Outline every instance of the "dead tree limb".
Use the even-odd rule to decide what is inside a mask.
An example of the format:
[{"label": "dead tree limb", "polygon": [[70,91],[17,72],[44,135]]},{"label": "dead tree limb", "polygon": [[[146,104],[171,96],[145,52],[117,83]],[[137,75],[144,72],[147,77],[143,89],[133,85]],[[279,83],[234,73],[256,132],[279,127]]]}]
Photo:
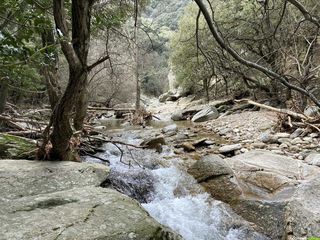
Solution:
[{"label": "dead tree limb", "polygon": [[14,118],[1,115],[0,116],[0,120],[5,121],[16,122],[20,122],[32,124],[45,125],[45,126],[49,124],[46,122],[39,121],[30,119],[26,119]]},{"label": "dead tree limb", "polygon": [[312,118],[310,118],[302,114],[297,113],[290,110],[286,109],[275,108],[264,104],[258,103],[254,101],[247,99],[244,99],[240,100],[236,100],[234,101],[238,103],[242,102],[246,102],[253,105],[272,111],[284,114],[286,114],[294,118],[304,120],[312,120]]}]

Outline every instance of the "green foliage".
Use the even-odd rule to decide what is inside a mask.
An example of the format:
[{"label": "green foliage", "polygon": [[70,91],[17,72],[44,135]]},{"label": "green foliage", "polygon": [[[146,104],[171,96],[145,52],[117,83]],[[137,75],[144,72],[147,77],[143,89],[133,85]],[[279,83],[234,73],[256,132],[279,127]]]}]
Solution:
[{"label": "green foliage", "polygon": [[[320,79],[317,77],[309,79],[310,74],[302,71],[298,72],[297,65],[307,71],[309,65],[316,66],[316,51],[308,51],[310,39],[314,39],[318,30],[308,22],[300,23],[296,20],[302,17],[300,12],[293,6],[282,1],[267,1],[268,7],[258,1],[244,0],[216,0],[211,2],[214,12],[214,18],[226,43],[230,44],[232,48],[245,58],[272,70],[280,75],[287,76],[303,88],[314,85]],[[285,88],[272,79],[256,71],[243,66],[236,62],[217,45],[202,16],[199,19],[198,38],[196,38],[196,19],[198,12],[197,5],[191,2],[184,13],[179,24],[179,29],[172,37],[170,41],[171,52],[170,57],[179,85],[184,87],[193,89],[206,79],[211,79],[210,87],[217,89],[221,93],[221,87],[230,88],[236,91],[248,89],[263,89],[270,97],[286,97]],[[314,13],[318,11],[311,7],[316,4],[315,0],[306,0],[303,4]],[[312,76],[319,76],[315,71]],[[308,53],[310,58],[305,58]]]},{"label": "green foliage", "polygon": [[171,30],[176,30],[178,25],[178,22],[183,12],[183,10],[190,1],[191,0],[180,0],[176,1],[164,0],[160,1],[156,0],[151,0],[150,3],[146,9],[146,18],[149,18],[154,20],[154,24],[158,27],[167,27]]},{"label": "green foliage", "polygon": [[320,240],[320,237],[309,237],[308,240]]},{"label": "green foliage", "polygon": [[43,90],[44,88],[37,69],[41,62],[42,58],[41,59],[42,53],[38,51],[41,47],[41,42],[39,38],[39,34],[43,29],[47,27],[49,21],[47,15],[44,10],[36,8],[32,5],[32,1],[20,1],[4,0],[1,5],[0,10],[0,15],[3,17],[0,23],[0,75],[1,79],[9,84],[10,100],[15,101],[30,98],[30,91],[35,92],[33,91]]}]

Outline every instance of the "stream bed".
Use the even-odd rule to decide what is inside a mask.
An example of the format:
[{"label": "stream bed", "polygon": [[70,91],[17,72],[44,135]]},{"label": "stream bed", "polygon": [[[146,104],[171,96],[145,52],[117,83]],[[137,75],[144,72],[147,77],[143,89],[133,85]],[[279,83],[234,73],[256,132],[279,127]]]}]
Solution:
[{"label": "stream bed", "polygon": [[[216,200],[206,193],[193,177],[189,175],[186,171],[184,162],[185,160],[174,154],[173,149],[169,146],[165,145],[161,154],[157,153],[152,149],[136,149],[120,146],[123,152],[123,156],[120,163],[121,153],[117,147],[109,143],[104,145],[105,152],[98,155],[110,161],[111,172],[109,178],[103,185],[103,187],[111,187],[139,201],[148,213],[160,223],[169,227],[178,233],[186,240],[221,240],[225,239],[230,240],[260,240],[268,238],[254,230],[251,225],[239,216],[226,204]],[[108,135],[114,140],[118,140],[132,144],[139,145],[148,136],[160,131],[157,127],[142,130],[132,129],[122,130],[117,124],[114,130],[108,131]],[[86,161],[93,162],[102,162],[87,156]],[[160,123],[158,127],[163,127]]]}]

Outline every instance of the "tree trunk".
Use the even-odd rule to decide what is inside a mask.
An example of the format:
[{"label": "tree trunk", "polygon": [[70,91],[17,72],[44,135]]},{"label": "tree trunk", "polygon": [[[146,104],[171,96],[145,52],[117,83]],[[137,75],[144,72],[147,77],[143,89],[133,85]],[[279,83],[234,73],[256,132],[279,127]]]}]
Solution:
[{"label": "tree trunk", "polygon": [[45,29],[41,32],[41,36],[42,42],[43,47],[46,47],[44,58],[44,64],[40,71],[40,72],[43,77],[45,82],[48,95],[51,108],[53,111],[62,94],[61,89],[59,85],[58,66],[58,53],[55,47],[52,47],[55,45],[54,28],[52,25],[50,29]]},{"label": "tree trunk", "polygon": [[49,99],[49,102],[52,110],[54,110],[54,109],[60,98],[62,94],[61,89],[58,82],[59,81],[58,72],[54,67],[50,66],[43,66],[41,70],[41,72],[44,78],[48,95]]},{"label": "tree trunk", "polygon": [[7,81],[9,81],[5,78],[1,78],[0,81],[0,114],[4,112],[6,104],[7,97],[8,93],[8,85]]},{"label": "tree trunk", "polygon": [[205,94],[206,100],[206,101],[208,104],[210,100],[209,91],[209,83],[208,79],[204,79],[203,82],[203,89]]},{"label": "tree trunk", "polygon": [[74,151],[74,147],[72,144],[71,139],[73,135],[73,130],[71,126],[71,115],[75,105],[79,105],[78,110],[81,106],[86,113],[87,105],[82,105],[78,103],[79,93],[82,92],[82,88],[87,85],[87,73],[84,71],[79,71],[76,69],[70,69],[69,83],[65,92],[63,96],[60,100],[53,114],[52,124],[53,126],[53,131],[51,135],[51,140],[53,148],[51,154],[51,159],[70,160],[77,160],[77,155]]},{"label": "tree trunk", "polygon": [[139,67],[140,69],[139,58],[138,33],[138,29],[140,21],[140,15],[138,5],[138,0],[136,0],[135,3],[135,17],[134,36],[135,42],[134,46],[135,62],[135,73],[136,91],[136,98],[135,107],[137,110],[140,109],[141,91],[139,76]]},{"label": "tree trunk", "polygon": [[87,59],[90,41],[90,26],[91,8],[94,1],[88,0],[72,0],[72,39],[69,39],[69,34],[66,13],[63,5],[65,0],[53,0],[53,6],[55,22],[57,28],[63,36],[60,40],[62,50],[68,62],[69,68],[69,79],[67,87],[62,97],[59,101],[55,109],[51,118],[53,129],[52,133],[50,137],[52,145],[52,150],[49,157],[54,160],[69,160],[73,161],[78,160],[78,156],[75,151],[76,141],[73,141],[72,116],[73,110],[76,110],[75,118],[73,120],[73,124],[77,130],[81,130],[87,107],[87,97],[88,75]]}]

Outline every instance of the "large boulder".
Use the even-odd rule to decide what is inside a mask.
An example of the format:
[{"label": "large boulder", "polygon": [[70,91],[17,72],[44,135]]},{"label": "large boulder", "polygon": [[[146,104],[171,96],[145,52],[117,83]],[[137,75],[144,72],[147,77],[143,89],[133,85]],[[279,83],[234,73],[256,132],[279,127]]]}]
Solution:
[{"label": "large boulder", "polygon": [[189,107],[185,109],[174,112],[171,118],[174,121],[183,121],[189,119],[191,119],[196,113],[200,112],[203,108],[203,106],[192,106],[194,107]]},{"label": "large boulder", "polygon": [[295,189],[297,184],[299,184],[301,180],[306,180],[311,179],[320,172],[319,168],[314,166],[310,166],[301,161],[267,151],[259,150],[254,150],[228,159],[226,160],[235,173],[236,176],[243,190],[250,195],[254,195],[258,197],[269,199],[275,199],[279,198],[283,199],[287,199],[291,197]]},{"label": "large boulder", "polygon": [[114,190],[103,188],[90,186],[52,193],[21,198],[14,201],[7,201],[1,202],[0,211],[1,214],[0,219],[1,239],[41,239],[45,240],[62,239],[94,239],[117,240],[137,239],[138,240],[165,240],[182,239],[177,235],[151,218],[138,202]]},{"label": "large boulder", "polygon": [[59,239],[97,239],[116,240],[139,239],[170,240],[181,239],[181,237],[157,222],[142,208],[138,202],[114,190],[98,187],[107,179],[109,172],[109,168],[99,164],[64,162],[36,162],[20,160],[1,160],[0,165],[0,183],[1,187],[0,208],[0,224],[1,234],[0,239],[42,239],[46,240]]},{"label": "large boulder", "polygon": [[208,106],[194,115],[191,120],[194,122],[203,122],[218,118],[219,117],[219,113],[217,109],[216,108],[212,106]]},{"label": "large boulder", "polygon": [[98,186],[109,176],[109,168],[103,165],[87,163],[65,162],[47,162],[20,160],[0,160],[0,177],[1,193],[0,198],[13,199],[26,196],[56,192],[78,187],[91,186]]},{"label": "large boulder", "polygon": [[169,96],[173,94],[173,93],[169,91],[170,92],[163,93],[163,94],[159,96],[159,102],[163,102],[162,103],[166,101]]},{"label": "large boulder", "polygon": [[217,155],[209,155],[204,157],[193,165],[188,169],[188,173],[194,177],[214,198],[226,202],[230,202],[238,199],[242,192],[234,176],[232,169],[228,165],[222,158]]},{"label": "large boulder", "polygon": [[300,185],[294,195],[287,207],[287,232],[290,237],[292,237],[288,239],[302,239],[313,236],[320,237],[320,174],[317,177]]},{"label": "large boulder", "polygon": [[313,165],[320,167],[320,154],[318,153],[312,153],[308,155],[305,160],[308,164]]},{"label": "large boulder", "polygon": [[[243,192],[242,198],[238,201],[232,203],[233,209],[248,221],[255,223],[261,230],[261,231],[272,239],[286,239],[287,235],[295,231],[297,236],[303,236],[303,232],[310,236],[314,233],[318,233],[317,223],[319,226],[319,210],[312,211],[320,204],[319,200],[320,193],[318,184],[313,183],[310,185],[314,178],[318,178],[320,171],[318,167],[308,165],[302,161],[275,154],[269,151],[255,150],[227,159],[226,160],[235,173]],[[289,204],[289,215],[293,218],[287,217],[287,206]],[[308,224],[307,226],[304,219],[310,217]],[[303,189],[301,183],[306,183]],[[307,200],[309,199],[318,199],[316,200]],[[313,191],[312,189],[318,189]]]},{"label": "large boulder", "polygon": [[258,227],[257,230],[267,236],[271,239],[278,239],[280,240],[285,239],[286,233],[286,219],[285,208],[288,202],[284,201],[268,201],[253,199],[241,199],[231,206],[235,212],[240,215],[249,222],[253,222]]}]

